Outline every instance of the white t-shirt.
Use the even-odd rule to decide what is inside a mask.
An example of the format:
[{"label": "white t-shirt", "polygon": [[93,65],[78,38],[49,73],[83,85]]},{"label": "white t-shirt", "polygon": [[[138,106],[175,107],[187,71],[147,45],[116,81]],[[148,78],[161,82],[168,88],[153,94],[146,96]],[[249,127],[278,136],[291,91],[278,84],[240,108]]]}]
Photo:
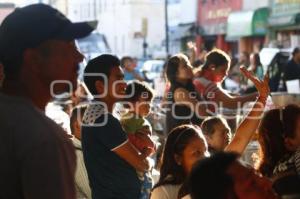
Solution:
[{"label": "white t-shirt", "polygon": [[181,186],[181,184],[179,185],[163,185],[158,187],[153,190],[151,194],[151,198],[149,199],[177,199],[179,190]]}]

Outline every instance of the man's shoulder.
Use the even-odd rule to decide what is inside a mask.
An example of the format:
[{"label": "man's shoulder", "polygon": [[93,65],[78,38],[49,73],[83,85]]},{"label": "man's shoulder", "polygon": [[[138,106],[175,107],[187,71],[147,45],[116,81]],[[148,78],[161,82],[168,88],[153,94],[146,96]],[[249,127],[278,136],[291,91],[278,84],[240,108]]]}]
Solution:
[{"label": "man's shoulder", "polygon": [[112,113],[108,112],[106,107],[101,104],[95,103],[94,104],[90,104],[87,108],[84,114],[82,122],[82,128],[89,127],[107,127],[105,126],[120,124],[120,121],[116,118],[114,117]]}]

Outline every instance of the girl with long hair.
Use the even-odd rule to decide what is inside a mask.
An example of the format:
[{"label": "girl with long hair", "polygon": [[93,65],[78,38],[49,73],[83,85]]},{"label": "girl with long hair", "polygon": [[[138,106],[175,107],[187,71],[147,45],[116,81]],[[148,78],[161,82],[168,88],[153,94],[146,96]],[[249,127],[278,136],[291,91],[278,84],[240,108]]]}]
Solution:
[{"label": "girl with long hair", "polygon": [[262,119],[259,129],[260,157],[258,169],[263,175],[273,179],[274,183],[274,187],[280,195],[287,194],[300,194],[299,186],[300,188],[300,107],[296,105],[288,105],[288,106],[271,110],[266,113]]},{"label": "girl with long hair", "polygon": [[202,100],[195,90],[193,83],[193,77],[194,77],[191,64],[187,57],[183,54],[176,54],[169,59],[167,63],[166,70],[166,75],[168,80],[170,84],[170,88],[167,97],[168,109],[166,117],[166,121],[167,131],[168,132],[175,127],[184,124],[200,124],[204,116],[208,115],[206,111],[206,106],[202,103],[199,104]]}]

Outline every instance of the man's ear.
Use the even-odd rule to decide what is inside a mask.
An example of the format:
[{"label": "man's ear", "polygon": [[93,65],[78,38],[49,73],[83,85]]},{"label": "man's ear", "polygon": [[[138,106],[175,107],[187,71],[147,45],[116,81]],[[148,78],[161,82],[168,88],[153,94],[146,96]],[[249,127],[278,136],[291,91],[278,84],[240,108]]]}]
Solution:
[{"label": "man's ear", "polygon": [[100,95],[104,93],[105,90],[103,89],[105,89],[104,86],[103,82],[99,80],[98,79],[95,83],[95,87],[98,94],[100,94]]},{"label": "man's ear", "polygon": [[176,154],[174,156],[175,162],[176,160],[177,165],[182,165],[182,157]]}]

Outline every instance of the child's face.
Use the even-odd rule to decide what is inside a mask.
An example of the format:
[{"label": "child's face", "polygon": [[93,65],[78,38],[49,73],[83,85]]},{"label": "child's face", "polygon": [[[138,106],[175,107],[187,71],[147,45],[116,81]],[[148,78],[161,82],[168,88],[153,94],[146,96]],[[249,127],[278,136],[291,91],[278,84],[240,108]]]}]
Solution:
[{"label": "child's face", "polygon": [[224,65],[218,67],[214,69],[214,82],[219,83],[224,81],[225,77],[229,76],[228,75],[228,72],[229,68],[228,64],[224,64]]},{"label": "child's face", "polygon": [[189,174],[194,164],[199,160],[209,156],[207,145],[207,144],[204,137],[198,136],[195,137],[191,139],[191,140],[183,151],[181,158],[182,159],[181,164],[186,174]]},{"label": "child's face", "polygon": [[215,150],[219,151],[223,151],[225,148],[229,143],[231,136],[229,127],[223,124],[223,122],[219,122],[215,124],[213,128],[214,128],[214,132],[211,136],[207,136],[207,141],[209,145],[210,146]]},{"label": "child's face", "polygon": [[134,104],[135,108],[135,110],[136,114],[137,114],[142,117],[147,117],[145,116],[149,115],[151,107],[150,104],[151,104],[151,100],[141,97],[140,96],[139,101]]}]

